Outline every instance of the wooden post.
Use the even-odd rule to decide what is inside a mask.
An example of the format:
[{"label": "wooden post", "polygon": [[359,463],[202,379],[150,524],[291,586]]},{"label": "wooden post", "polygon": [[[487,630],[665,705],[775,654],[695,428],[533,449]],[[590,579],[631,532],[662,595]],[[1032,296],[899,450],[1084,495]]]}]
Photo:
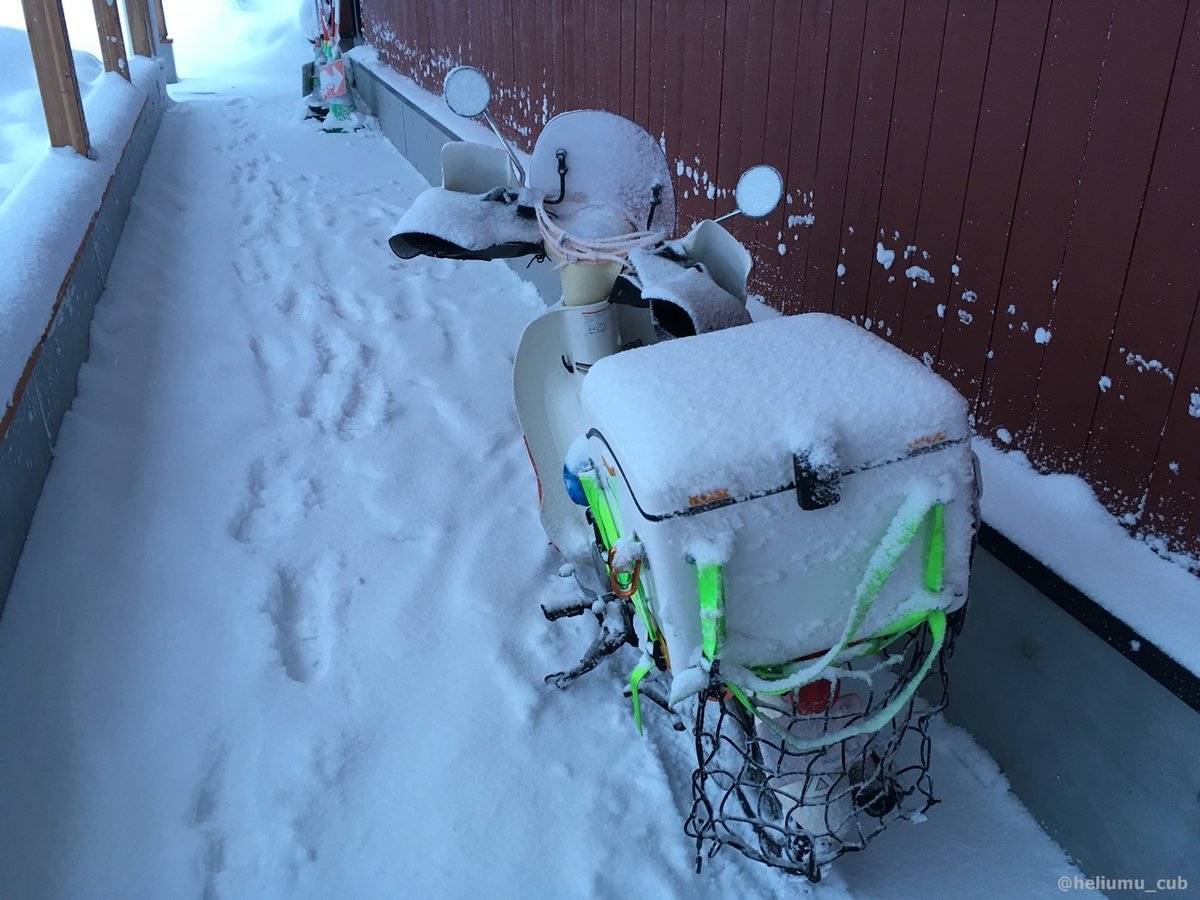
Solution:
[{"label": "wooden post", "polygon": [[151,35],[149,10],[147,4],[147,0],[126,0],[126,10],[131,41],[135,55],[152,58],[156,55]]},{"label": "wooden post", "polygon": [[154,0],[157,20],[158,36],[160,43],[170,43],[169,34],[165,18],[165,14],[163,0]]},{"label": "wooden post", "polygon": [[130,75],[125,46],[117,4],[101,0],[93,0],[94,13],[98,30],[105,70],[109,72],[117,72],[129,81]]},{"label": "wooden post", "polygon": [[67,32],[61,0],[22,0],[27,30],[51,143],[53,147],[71,147],[85,157],[90,155],[90,142],[82,105],[74,62]]}]

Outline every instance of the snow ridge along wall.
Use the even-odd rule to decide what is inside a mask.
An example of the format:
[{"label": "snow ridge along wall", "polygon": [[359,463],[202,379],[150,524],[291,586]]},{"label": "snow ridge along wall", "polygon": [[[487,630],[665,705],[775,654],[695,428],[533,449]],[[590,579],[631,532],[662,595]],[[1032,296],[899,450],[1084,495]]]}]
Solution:
[{"label": "snow ridge along wall", "polygon": [[51,461],[58,428],[75,395],[78,370],[88,354],[88,333],[93,308],[101,293],[144,164],[154,140],[166,103],[163,71],[155,61],[130,59],[132,84],[114,73],[106,74],[85,103],[95,159],[87,160],[68,150],[52,150],[28,174],[0,208],[0,255],[6,262],[0,269],[0,392],[7,398],[0,422],[0,613],[18,562],[27,530]]}]

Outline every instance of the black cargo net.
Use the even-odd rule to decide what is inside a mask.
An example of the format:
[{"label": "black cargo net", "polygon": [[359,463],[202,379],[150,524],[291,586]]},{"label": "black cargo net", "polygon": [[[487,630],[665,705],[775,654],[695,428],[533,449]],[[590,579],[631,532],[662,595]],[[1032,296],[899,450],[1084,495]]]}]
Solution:
[{"label": "black cargo net", "polygon": [[[818,882],[822,866],[847,852],[861,850],[891,822],[899,818],[919,820],[935,802],[929,770],[930,754],[929,720],[945,706],[947,695],[945,664],[953,638],[949,633],[920,690],[879,731],[836,739],[888,706],[918,673],[934,642],[927,624],[903,636],[877,654],[839,666],[839,679],[810,685],[795,694],[753,700],[760,714],[774,723],[774,729],[724,688],[709,689],[696,703],[694,734],[697,763],[692,779],[693,804],[684,831],[697,841],[697,869],[723,846],[732,846],[749,858]],[[825,743],[823,749],[801,750],[795,744]],[[777,728],[794,737],[790,743]]]}]

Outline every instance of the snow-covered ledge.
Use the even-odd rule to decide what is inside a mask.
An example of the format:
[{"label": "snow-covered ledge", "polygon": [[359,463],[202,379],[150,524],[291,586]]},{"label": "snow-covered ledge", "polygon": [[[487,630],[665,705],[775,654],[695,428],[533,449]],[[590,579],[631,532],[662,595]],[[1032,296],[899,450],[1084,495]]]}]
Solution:
[{"label": "snow-covered ledge", "polygon": [[[1200,582],[1186,570],[1188,561],[1166,561],[1118,527],[1080,478],[1037,475],[1018,457],[981,442],[984,529],[975,561],[967,623],[951,663],[949,718],[971,732],[1002,765],[1015,793],[1086,872],[1155,879],[1177,877],[1200,884],[1200,860],[1192,845],[1200,827],[1200,755],[1200,623]],[[382,62],[373,48],[359,47],[350,53],[358,90],[393,143],[429,181],[440,183],[440,146],[450,139],[496,143],[488,129],[453,116],[440,100]],[[556,299],[554,277],[518,261],[513,270],[534,282],[549,303]],[[754,318],[779,314],[756,304]]]},{"label": "snow-covered ledge", "polygon": [[6,262],[0,269],[0,393],[6,399],[0,423],[0,611],[3,605],[50,462],[60,422],[75,395],[77,371],[87,355],[88,330],[94,305],[100,295],[146,158],[153,143],[167,101],[163,69],[157,62],[135,57],[130,61],[132,82],[110,72],[84,101],[94,156],[88,160],[69,150],[52,150],[33,168],[0,207],[0,255]]},{"label": "snow-covered ledge", "polygon": [[[1193,574],[1200,566],[1197,560],[1163,553],[1162,548],[1131,536],[1100,503],[1089,486],[1079,476],[1037,473],[1022,452],[1004,452],[980,437],[974,442],[984,475],[983,518],[993,532],[984,538],[1000,555],[1028,554],[1049,572],[1029,573],[1046,592],[1115,648],[1200,711],[1200,578]],[[1080,598],[1088,598],[1094,608],[1083,605]]]}]

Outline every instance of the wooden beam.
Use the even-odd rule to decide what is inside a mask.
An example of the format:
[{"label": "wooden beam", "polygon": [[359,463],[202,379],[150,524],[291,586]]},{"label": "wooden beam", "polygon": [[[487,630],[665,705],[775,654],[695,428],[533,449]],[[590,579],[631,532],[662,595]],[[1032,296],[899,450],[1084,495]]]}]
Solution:
[{"label": "wooden beam", "polygon": [[152,58],[156,55],[154,49],[151,33],[149,12],[146,0],[126,0],[126,9],[131,42],[136,55]]},{"label": "wooden beam", "polygon": [[90,156],[90,142],[82,105],[74,62],[67,32],[61,0],[22,0],[27,30],[51,143],[53,147],[71,147],[84,156]]},{"label": "wooden beam", "polygon": [[98,31],[105,70],[109,72],[117,72],[129,81],[130,75],[125,46],[117,4],[106,0],[93,0],[94,13]]}]

